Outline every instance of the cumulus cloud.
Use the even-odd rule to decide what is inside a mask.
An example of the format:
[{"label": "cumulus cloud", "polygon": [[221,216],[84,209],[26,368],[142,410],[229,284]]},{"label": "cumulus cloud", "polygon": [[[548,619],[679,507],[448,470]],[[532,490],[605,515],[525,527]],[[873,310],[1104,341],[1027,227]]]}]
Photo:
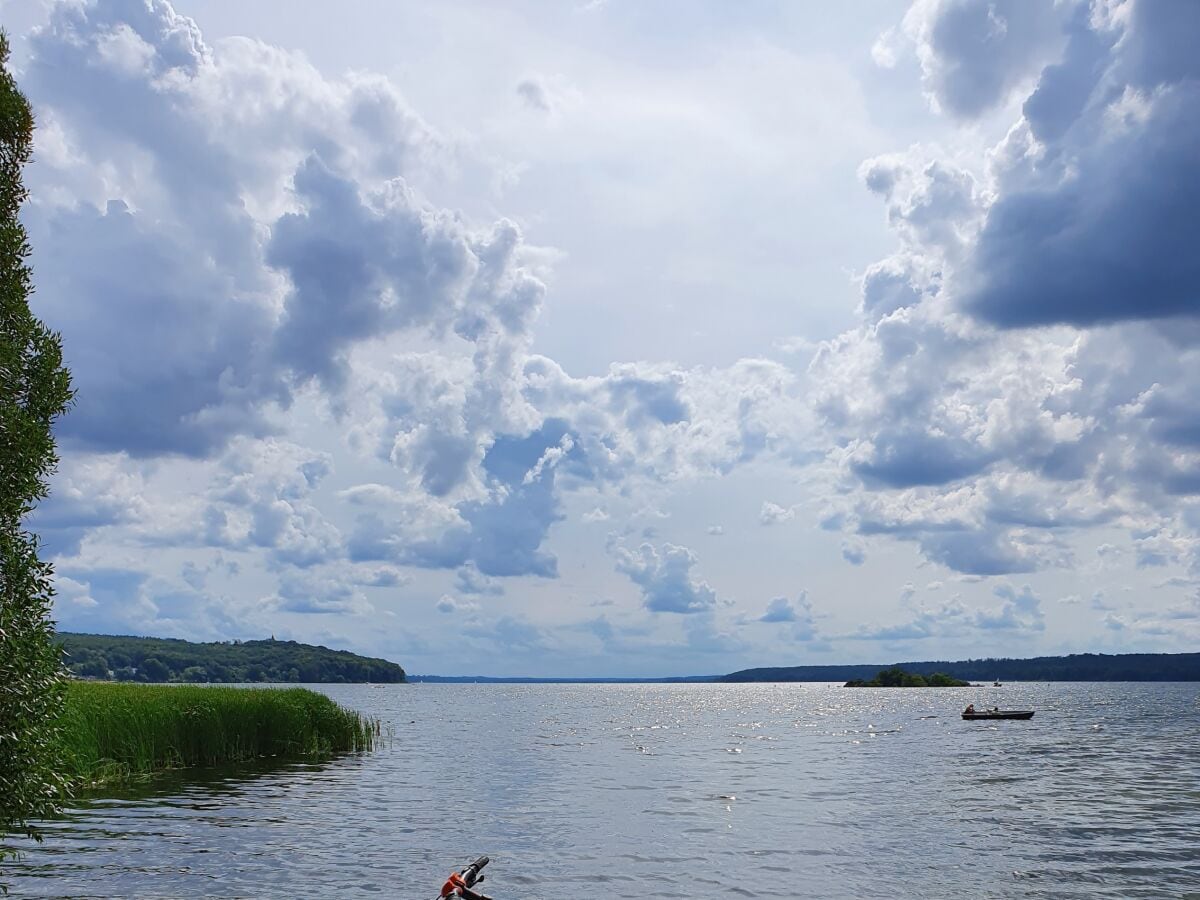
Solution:
[{"label": "cumulus cloud", "polygon": [[444,614],[465,613],[472,613],[477,612],[480,608],[478,604],[472,601],[465,601],[458,599],[451,595],[445,594],[436,602],[436,608],[439,612]]},{"label": "cumulus cloud", "polygon": [[59,628],[64,630],[97,631],[104,633],[136,633],[156,617],[156,610],[148,603],[143,590],[149,576],[144,571],[109,567],[60,566],[56,573],[56,593],[54,615]]},{"label": "cumulus cloud", "polygon": [[764,501],[760,510],[759,517],[760,524],[767,526],[778,524],[793,519],[796,514],[796,507],[784,507],[771,501]]},{"label": "cumulus cloud", "polygon": [[340,532],[325,516],[313,500],[313,493],[331,469],[329,456],[290,442],[269,441],[238,443],[222,458],[203,513],[203,541],[210,545],[233,549],[264,548],[275,562],[305,568],[341,557],[343,540]]},{"label": "cumulus cloud", "polygon": [[[480,222],[438,204],[424,191],[471,152],[439,135],[386,79],[360,74],[327,78],[300,55],[242,37],[212,42],[165,1],[57,4],[30,43],[23,83],[36,104],[40,131],[29,209],[40,314],[61,331],[81,394],[61,433],[69,457],[35,523],[62,564],[61,603],[75,625],[235,636],[266,615],[360,614],[419,569],[485,635],[476,600],[503,595],[505,577],[557,578],[564,508],[587,509],[585,523],[664,503],[668,491],[755,464],[810,467],[800,478],[849,564],[862,566],[874,541],[904,540],[928,562],[978,580],[1074,564],[1075,536],[1090,528],[1126,529],[1131,566],[1200,571],[1200,405],[1189,388],[1200,376],[1190,221],[1197,195],[1197,14],[1189,4],[921,0],[874,50],[890,66],[911,46],[937,109],[981,126],[955,131],[953,153],[932,145],[893,148],[862,163],[860,179],[882,204],[897,247],[859,272],[857,324],[830,341],[784,340],[790,365],[753,358],[718,367],[632,361],[580,376],[531,348],[544,298],[545,260],[509,218]],[[712,613],[721,604],[689,549],[657,541],[674,520],[626,528],[655,542],[614,550],[617,569],[638,585],[645,610],[687,613],[682,634],[695,652],[736,652],[745,646]],[[974,630],[1021,635],[1044,627],[1037,595],[1006,586],[985,609],[956,598],[909,612],[906,620],[853,634],[887,641]],[[518,100],[553,124],[572,94],[555,80],[532,75],[516,86]],[[196,559],[162,577],[95,559],[128,557],[149,547],[191,547]],[[804,597],[775,599],[764,615],[800,640],[813,640],[812,611]],[[502,615],[506,637],[531,652],[555,646],[555,632]],[[216,589],[233,578],[217,555],[265,580],[238,604]],[[804,516],[805,507],[763,503],[762,525]],[[972,145],[1006,116],[1012,125],[994,147]],[[597,622],[592,640],[628,636],[621,626]],[[1129,612],[1129,631],[1165,627]]]},{"label": "cumulus cloud", "polygon": [[1045,629],[1044,615],[1041,609],[1041,602],[1028,585],[1023,586],[1019,591],[1008,584],[1000,584],[992,592],[1003,601],[999,610],[979,610],[975,616],[975,624],[982,629],[1006,629],[1022,631],[1040,631]]},{"label": "cumulus cloud", "polygon": [[[289,601],[276,597],[250,604],[212,590],[207,585],[197,588],[186,578],[156,575],[141,568],[72,563],[58,566],[55,575],[57,593],[53,616],[62,630],[97,633],[147,635],[204,640],[262,637],[278,619],[271,612]],[[218,568],[228,570],[228,564],[210,568],[210,574]]]},{"label": "cumulus cloud", "polygon": [[263,604],[269,609],[285,612],[308,614],[346,614],[363,615],[371,612],[374,608],[356,588],[352,580],[339,573],[328,572],[317,574],[288,572],[281,578],[277,594],[266,599]]},{"label": "cumulus cloud", "polygon": [[769,454],[791,460],[800,456],[808,413],[798,404],[799,380],[792,370],[769,360],[743,359],[725,369],[696,368],[687,370],[664,364],[613,364],[604,376],[573,378],[555,361],[534,354],[526,361],[524,397],[545,414],[571,424],[576,457],[586,462],[586,471],[576,469],[575,476],[604,481],[624,481],[636,476],[662,482],[721,475]]},{"label": "cumulus cloud", "polygon": [[[1061,23],[1067,3],[1028,3],[1014,0],[921,0],[913,4],[903,21],[903,33],[911,41],[921,64],[925,87],[937,107],[957,116],[975,116],[1001,101],[1020,84],[1033,78],[1044,64],[1053,60],[1062,44]],[[895,38],[887,35],[876,44],[875,59],[882,64],[894,64]]]},{"label": "cumulus cloud", "polygon": [[523,79],[518,82],[515,89],[517,94],[527,107],[543,112],[549,112],[553,109],[548,88],[540,78],[529,77]]},{"label": "cumulus cloud", "polygon": [[762,622],[793,622],[796,618],[796,610],[787,597],[778,597],[770,601],[766,611],[758,620]]},{"label": "cumulus cloud", "polygon": [[402,492],[376,485],[362,485],[347,496],[362,509],[348,543],[351,558],[361,561],[378,560],[435,569],[468,569],[466,577],[529,575],[556,577],[557,559],[542,547],[551,526],[563,518],[555,481],[562,472],[575,466],[584,472],[587,464],[567,436],[563,422],[551,421],[527,436],[498,435],[485,455],[482,466],[484,477],[482,496],[451,505],[417,492]]},{"label": "cumulus cloud", "polygon": [[546,76],[539,74],[530,74],[517,81],[514,91],[522,106],[536,115],[546,117],[551,120],[579,106],[583,98],[579,89],[565,78],[560,75]]},{"label": "cumulus cloud", "polygon": [[688,653],[713,655],[718,659],[727,658],[732,654],[744,653],[747,648],[746,642],[733,630],[722,625],[711,612],[694,615],[685,620],[684,632]]},{"label": "cumulus cloud", "polygon": [[993,595],[1001,600],[1001,605],[974,608],[957,596],[932,604],[916,601],[916,591],[909,586],[902,598],[902,605],[912,608],[908,619],[883,625],[865,625],[845,637],[858,640],[901,642],[997,632],[1007,632],[1014,637],[1028,636],[1045,630],[1045,618],[1039,597],[1027,585],[1018,590],[1007,583],[1002,583],[993,588]]},{"label": "cumulus cloud", "polygon": [[1166,618],[1176,620],[1200,620],[1200,593],[1195,593],[1184,601],[1169,607],[1166,613]]},{"label": "cumulus cloud", "polygon": [[[300,378],[314,377],[335,390],[347,383],[345,352],[349,346],[402,328],[425,327],[438,336],[451,329],[458,337],[479,343],[481,352],[501,353],[504,339],[523,335],[539,308],[544,287],[516,263],[522,238],[515,224],[502,220],[488,233],[475,235],[454,215],[425,206],[402,181],[391,181],[368,202],[352,179],[336,174],[316,155],[308,157],[296,170],[292,183],[302,211],[286,213],[275,223],[265,253],[267,263],[287,274],[292,285],[274,341],[276,355]],[[491,372],[500,360],[483,359],[484,369]]]},{"label": "cumulus cloud", "polygon": [[48,556],[74,556],[79,554],[83,540],[88,534],[112,526],[138,522],[147,515],[147,503],[143,497],[144,480],[139,472],[130,469],[120,456],[101,455],[79,459],[69,459],[54,476],[50,497],[39,504],[29,519],[31,527],[40,535],[44,554]]},{"label": "cumulus cloud", "polygon": [[959,622],[966,612],[960,601],[952,601],[930,609],[922,608],[906,621],[883,625],[872,624],[860,626],[856,631],[845,636],[851,639],[891,642],[921,640],[939,635]]},{"label": "cumulus cloud", "polygon": [[477,619],[470,619],[463,626],[460,633],[482,647],[493,648],[497,646],[508,648],[519,653],[541,653],[550,652],[556,649],[555,640],[550,634],[523,618],[512,616],[502,616],[494,621],[487,622]]},{"label": "cumulus cloud", "polygon": [[643,605],[648,611],[690,614],[712,611],[718,602],[716,593],[706,582],[692,577],[691,572],[698,559],[688,548],[667,543],[659,551],[649,543],[643,543],[636,552],[619,546],[615,550],[617,571],[626,575],[641,588]]},{"label": "cumulus cloud", "polygon": [[787,625],[792,639],[801,642],[812,642],[820,639],[815,621],[813,606],[805,591],[801,591],[795,601],[785,597],[774,598],[768,603],[766,611],[756,620],[760,622]]},{"label": "cumulus cloud", "polygon": [[368,566],[355,569],[353,577],[356,584],[367,587],[390,588],[403,586],[411,582],[411,577],[395,568],[387,566]]},{"label": "cumulus cloud", "polygon": [[[219,478],[199,519],[206,543],[231,549],[265,548],[276,565],[313,566],[339,558],[452,568],[472,563],[485,575],[555,574],[554,558],[540,549],[548,527],[560,517],[552,475],[573,440],[554,420],[546,424],[521,395],[527,346],[545,289],[525,265],[520,230],[507,219],[480,228],[422,198],[406,177],[441,150],[441,140],[386,81],[365,76],[328,80],[300,56],[243,38],[207,45],[197,25],[161,0],[143,5],[102,0],[89,6],[59,5],[31,40],[28,88],[60,150],[34,168],[33,244],[78,263],[69,267],[35,257],[43,315],[62,331],[82,401],[64,424],[63,437],[83,448],[146,456],[223,457]],[[287,475],[304,449],[277,437],[301,397],[315,388],[345,422],[348,439],[366,443],[402,474],[388,511],[416,515],[386,519],[378,502],[360,516],[347,540],[322,512],[311,485],[297,492]],[[606,385],[615,412],[631,424],[679,420],[670,382],[639,378],[629,372]],[[134,517],[116,506],[66,509],[72,488],[64,478],[63,497],[43,510],[43,527],[59,552],[77,551],[86,530]],[[397,354],[389,371],[357,365],[355,355],[403,333],[437,348]],[[556,446],[542,446],[515,485],[494,470],[514,442],[535,442],[557,427]]]},{"label": "cumulus cloud", "polygon": [[[1005,4],[1005,40],[1032,29],[1066,46],[1061,61],[1035,67],[1038,77],[1024,103],[1023,116],[992,154],[992,195],[979,236],[953,276],[959,303],[972,314],[1003,327],[1064,322],[1083,326],[1123,319],[1141,320],[1196,314],[1196,261],[1185,236],[1200,190],[1193,152],[1200,141],[1200,68],[1190,48],[1200,34],[1200,14],[1192,4],[1122,3],[1119,20],[1085,4]],[[980,22],[996,19],[999,4],[950,2],[924,5],[932,30],[964,16]],[[1023,67],[1002,55],[969,53],[964,59],[973,67],[999,67],[1016,77]],[[955,48],[930,46],[924,58],[935,66],[958,61]],[[1036,40],[1020,39],[1037,63]],[[1069,9],[1067,21],[1054,21]]]},{"label": "cumulus cloud", "polygon": [[[1185,233],[1200,199],[1200,177],[1194,163],[1194,148],[1200,144],[1200,69],[1194,67],[1183,79],[1168,81],[1150,80],[1150,73],[1134,72],[1120,97],[1135,98],[1144,106],[1137,118],[1118,130],[1105,126],[1105,111],[1113,111],[1112,84],[1102,75],[1087,108],[1059,134],[1039,136],[1038,118],[1028,122],[1035,143],[1022,148],[1019,173],[1002,172],[1010,183],[990,207],[977,245],[958,276],[962,304],[971,314],[1006,328],[1060,322],[1086,326],[1121,320],[1150,320],[1200,313],[1194,288],[1200,268]],[[1187,21],[1196,12],[1187,4],[1179,4],[1180,22],[1146,12],[1156,4],[1136,3],[1130,32],[1176,27],[1200,38],[1200,23]],[[1034,103],[1052,83],[1048,81],[1028,102]],[[1168,44],[1155,36],[1147,38],[1168,52]],[[1117,69],[1126,53],[1120,52],[1112,64]]]},{"label": "cumulus cloud", "polygon": [[[420,199],[404,177],[439,141],[386,82],[368,78],[328,81],[299,56],[243,39],[207,46],[197,26],[161,0],[142,5],[103,0],[95,4],[55,6],[48,24],[32,37],[27,83],[40,115],[68,148],[32,169],[36,201],[29,214],[34,243],[76,263],[66,267],[34,256],[45,317],[63,331],[69,360],[86,399],[64,423],[64,436],[89,446],[138,454],[211,455],[236,435],[261,436],[277,429],[271,413],[289,408],[297,388],[312,378],[332,394],[346,387],[348,358],[354,347],[405,329],[455,337],[473,345],[479,407],[495,415],[515,367],[513,353],[541,303],[542,285],[521,266],[522,242],[517,228],[507,220],[479,230]],[[487,414],[450,436],[471,444],[466,456],[479,462]],[[83,181],[71,198],[60,186]],[[229,95],[254,101],[227,103]]]},{"label": "cumulus cloud", "polygon": [[900,249],[869,267],[861,279],[860,326],[819,347],[810,367],[814,405],[834,446],[826,462],[845,495],[833,502],[842,527],[860,536],[887,535],[917,543],[926,558],[966,574],[1000,575],[1074,563],[1069,534],[1112,521],[1128,524],[1141,566],[1193,563],[1198,533],[1180,499],[1200,494],[1200,450],[1192,428],[1200,409],[1181,387],[1200,377],[1195,264],[1185,225],[1200,197],[1200,171],[1192,161],[1200,141],[1200,70],[1189,47],[1200,37],[1200,15],[1190,3],[1039,4],[922,0],[911,7],[901,29],[920,60],[926,88],[941,109],[958,118],[1007,111],[1017,119],[976,169],[934,147],[920,146],[868,160],[859,171],[867,189],[882,198]]},{"label": "cumulus cloud", "polygon": [[456,571],[455,588],[458,593],[469,595],[483,595],[498,596],[504,593],[503,585],[481,573],[473,563],[468,563]]}]

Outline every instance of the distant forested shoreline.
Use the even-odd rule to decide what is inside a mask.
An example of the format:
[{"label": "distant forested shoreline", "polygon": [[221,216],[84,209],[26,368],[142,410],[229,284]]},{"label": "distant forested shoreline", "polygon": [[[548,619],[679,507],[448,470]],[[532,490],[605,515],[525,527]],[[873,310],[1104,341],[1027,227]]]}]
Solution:
[{"label": "distant forested shoreline", "polygon": [[243,682],[318,683],[343,683],[366,682],[393,683],[405,681],[405,670],[391,661],[290,641],[265,640],[201,643],[173,639],[60,632],[55,638],[64,650],[64,662],[71,673],[77,677],[136,682],[238,683]]},{"label": "distant forested shoreline", "polygon": [[723,682],[786,682],[790,681],[839,682],[871,678],[881,669],[899,667],[908,672],[927,676],[939,672],[960,679],[970,680],[1031,681],[1200,681],[1200,653],[1158,654],[1113,654],[1086,653],[1064,656],[1051,656],[1026,659],[995,658],[948,661],[903,662],[894,664],[799,666],[753,668],[739,671],[714,679]]}]

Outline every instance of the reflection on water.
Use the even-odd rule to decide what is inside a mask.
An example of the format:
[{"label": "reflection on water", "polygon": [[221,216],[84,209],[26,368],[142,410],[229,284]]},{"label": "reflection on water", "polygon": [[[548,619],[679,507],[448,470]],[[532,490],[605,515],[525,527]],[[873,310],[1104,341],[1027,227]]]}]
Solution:
[{"label": "reflection on water", "polygon": [[[3,875],[14,897],[286,897],[433,896],[449,868],[483,852],[493,857],[487,890],[499,898],[804,896],[823,897],[1179,897],[1200,889],[1200,704],[1197,685],[1016,684],[997,689],[855,690],[815,685],[516,685],[322,686],[334,699],[383,718],[396,729],[389,746],[366,756],[170,776],[115,797],[82,801]],[[963,722],[957,714],[967,701],[1038,709],[1030,722]]]}]

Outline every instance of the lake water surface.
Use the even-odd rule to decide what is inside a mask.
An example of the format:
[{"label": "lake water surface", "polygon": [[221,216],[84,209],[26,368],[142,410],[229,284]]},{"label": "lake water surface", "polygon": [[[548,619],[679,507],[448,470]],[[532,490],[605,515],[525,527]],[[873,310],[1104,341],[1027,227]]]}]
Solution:
[{"label": "lake water surface", "polygon": [[[493,857],[484,889],[499,900],[546,898],[758,897],[1189,897],[1200,898],[1200,684],[1030,684],[971,689],[853,690],[830,685],[315,685],[340,702],[380,717],[395,733],[379,752],[331,761],[171,777],[133,794],[79,804],[1,876],[13,897],[358,897],[433,898],[449,869],[485,852]],[[957,714],[969,702],[1038,710],[1028,722],[963,722]]]}]

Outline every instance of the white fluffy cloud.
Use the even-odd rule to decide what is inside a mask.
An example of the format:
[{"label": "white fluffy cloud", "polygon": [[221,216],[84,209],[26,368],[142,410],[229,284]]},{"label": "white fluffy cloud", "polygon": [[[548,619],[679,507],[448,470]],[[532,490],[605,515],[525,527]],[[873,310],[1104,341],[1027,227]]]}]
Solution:
[{"label": "white fluffy cloud", "polygon": [[[421,199],[404,179],[439,142],[388,83],[370,78],[326,79],[299,56],[241,38],[207,46],[196,25],[160,0],[145,5],[106,0],[92,5],[57,5],[48,24],[33,36],[27,87],[64,152],[50,153],[33,171],[35,203],[29,219],[37,248],[74,263],[66,267],[35,255],[45,317],[63,330],[68,358],[84,391],[76,413],[64,423],[64,436],[88,446],[150,456],[171,452],[205,457],[237,435],[260,436],[281,427],[275,412],[289,408],[297,388],[314,378],[337,404],[349,381],[349,357],[356,347],[402,332],[457,338],[477,377],[468,387],[474,415],[449,434],[432,433],[428,440],[463,443],[465,461],[479,463],[484,429],[503,426],[522,347],[541,301],[543,285],[522,266],[522,239],[516,226],[504,220],[479,230]],[[72,181],[86,182],[69,197],[54,189]]]},{"label": "white fluffy cloud", "polygon": [[[793,107],[720,121],[701,93],[690,108],[683,79],[627,110],[612,84],[527,59],[495,82],[511,122],[455,122],[450,106],[418,112],[392,80],[358,72],[333,77],[300,53],[241,36],[212,40],[164,0],[56,4],[29,40],[20,80],[38,110],[37,160],[29,172],[37,311],[62,332],[80,401],[62,425],[63,468],[35,521],[59,567],[63,625],[219,637],[340,634],[314,622],[342,621],[360,637],[431,657],[438,612],[459,614],[473,642],[500,641],[540,662],[602,648],[636,671],[639,654],[682,665],[752,653],[765,632],[815,650],[843,641],[1063,639],[1058,605],[1043,611],[1037,596],[1092,596],[1093,586],[1046,586],[1043,577],[1144,571],[1161,603],[1119,602],[1096,629],[1147,642],[1190,632],[1200,558],[1200,407],[1188,387],[1200,378],[1196,258],[1190,225],[1197,202],[1200,14],[1188,3],[919,0],[874,52],[898,74],[910,53],[933,105],[952,124],[921,145],[880,146],[862,164],[810,137],[841,121],[841,100],[783,144],[742,132]],[[700,135],[721,145],[716,161],[757,160],[797,183],[823,179],[828,156],[883,204],[894,247],[867,251],[859,261],[857,317],[805,284],[822,270],[812,238],[780,234],[776,223],[802,215],[785,183],[743,199],[735,182],[705,186],[738,216],[671,231],[678,199],[700,194],[674,149]],[[684,366],[645,352],[597,363],[596,287],[560,275],[595,228],[624,235],[603,261],[649,310],[679,348],[702,338],[718,301],[721,330],[755,318],[764,284],[816,331],[777,341],[787,362],[723,351]],[[597,174],[587,210],[615,218],[560,231],[578,243],[551,251],[527,243],[550,199],[506,211],[528,164]],[[667,194],[650,195],[650,167],[614,189],[603,173],[649,146],[619,134],[605,156],[554,157],[594,113],[596,122],[673,122]],[[927,563],[963,592],[917,609],[868,596],[874,583]],[[799,81],[820,76],[819,66],[761,42],[721,56],[731,76],[747,58]],[[710,257],[730,244],[735,226],[766,264],[742,280],[710,281]],[[854,72],[824,60],[836,97],[859,103]],[[515,129],[531,159],[507,160],[484,140]],[[548,319],[561,346],[588,345],[583,364],[538,342]],[[445,198],[502,182],[464,214]],[[758,604],[743,608],[698,575],[702,545],[705,576]],[[761,219],[752,205],[769,196],[787,215]],[[855,579],[846,604],[829,599],[847,574]],[[813,594],[781,596],[800,575]],[[578,619],[598,601],[610,605],[602,619]],[[667,254],[665,241],[709,241]],[[1019,572],[1028,589],[994,583]],[[821,555],[813,580],[796,568]]]},{"label": "white fluffy cloud", "polygon": [[787,597],[776,597],[769,602],[765,611],[756,621],[786,626],[791,639],[797,642],[813,644],[817,643],[824,644],[815,620],[816,616],[813,605],[807,596],[807,592],[802,590],[795,601]]},{"label": "white fluffy cloud", "polygon": [[615,550],[617,570],[628,576],[641,590],[644,607],[649,611],[688,614],[709,612],[715,608],[718,601],[716,593],[706,582],[692,577],[691,570],[699,560],[688,548],[667,543],[662,546],[661,552],[649,543],[643,543],[635,552],[619,546]]},{"label": "white fluffy cloud", "polygon": [[1189,4],[1027,4],[941,1],[915,3],[905,20],[929,89],[941,108],[961,118],[1014,106],[1017,119],[974,171],[930,146],[869,160],[859,171],[868,189],[882,197],[901,249],[867,269],[862,280],[862,325],[823,345],[812,362],[817,408],[836,447],[827,460],[850,490],[840,503],[850,529],[860,535],[889,535],[916,542],[926,558],[964,573],[991,575],[1075,565],[1068,537],[1090,527],[1121,522],[1135,535],[1149,527],[1170,535],[1167,551],[1148,550],[1142,559],[1197,563],[1191,498],[1200,493],[1200,459],[1191,424],[1198,411],[1181,387],[1199,377],[1196,256],[1184,236],[1200,199],[1200,171],[1195,164],[1200,74],[1188,45],[1200,36],[1200,18]]},{"label": "white fluffy cloud", "polygon": [[[262,612],[359,614],[370,606],[360,589],[394,590],[412,577],[398,569],[456,570],[458,594],[503,596],[502,577],[558,575],[557,556],[545,547],[551,527],[563,520],[561,494],[576,489],[628,492],[631,485],[716,476],[764,455],[792,455],[802,419],[793,372],[768,360],[745,360],[718,371],[654,363],[616,364],[602,377],[573,378],[559,363],[531,352],[532,330],[545,296],[538,255],[508,218],[481,225],[431,202],[416,186],[428,173],[450,169],[459,150],[427,124],[388,80],[359,74],[329,79],[299,54],[241,37],[208,43],[197,24],[163,0],[57,5],[32,37],[24,80],[41,122],[30,212],[41,313],[62,332],[81,400],[61,432],[70,459],[38,521],[51,551],[66,561],[97,540],[83,567],[115,554],[131,562],[131,579],[167,584],[138,553],[148,547],[234,554],[251,560],[261,586],[243,588],[247,622]],[[535,106],[549,104],[550,91],[529,80],[521,94]],[[195,592],[207,564],[197,560],[177,587]],[[707,587],[695,585],[685,606],[711,607]],[[374,478],[355,478],[366,457]]]}]

